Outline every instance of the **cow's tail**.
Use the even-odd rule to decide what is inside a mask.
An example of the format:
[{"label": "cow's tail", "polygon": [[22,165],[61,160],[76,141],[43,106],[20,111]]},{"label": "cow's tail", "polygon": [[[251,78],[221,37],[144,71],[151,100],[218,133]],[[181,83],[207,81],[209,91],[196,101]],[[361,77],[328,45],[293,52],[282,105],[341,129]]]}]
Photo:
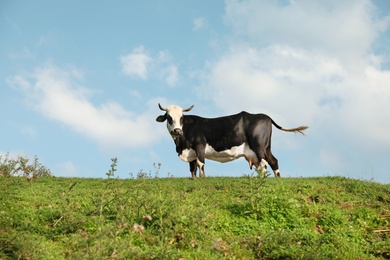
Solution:
[{"label": "cow's tail", "polygon": [[306,133],[302,132],[308,128],[308,126],[301,126],[294,128],[284,128],[280,126],[275,122],[271,119],[273,125],[279,129],[287,132],[292,132],[296,133],[297,132],[303,135],[306,135],[304,134]]}]

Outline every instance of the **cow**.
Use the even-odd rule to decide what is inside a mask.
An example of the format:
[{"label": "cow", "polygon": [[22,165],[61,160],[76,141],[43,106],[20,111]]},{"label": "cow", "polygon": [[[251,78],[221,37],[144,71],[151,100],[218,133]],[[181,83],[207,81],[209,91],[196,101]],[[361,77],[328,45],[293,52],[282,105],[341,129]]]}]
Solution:
[{"label": "cow", "polygon": [[274,172],[275,177],[280,177],[278,161],[271,152],[271,143],[272,125],[281,130],[288,132],[297,132],[303,135],[308,126],[301,126],[294,128],[284,128],[275,123],[273,119],[265,114],[251,114],[244,111],[233,115],[214,118],[205,118],[194,115],[184,115],[183,113],[191,110],[194,106],[184,109],[174,104],[164,109],[158,102],[159,109],[166,113],[157,117],[155,121],[160,122],[167,121],[167,128],[174,141],[178,155],[183,161],[188,162],[190,166],[191,178],[195,180],[198,166],[200,170],[200,177],[205,178],[205,170],[204,172],[205,159],[221,162],[228,162],[243,157],[248,161],[251,170],[254,165],[264,177],[268,163]]}]

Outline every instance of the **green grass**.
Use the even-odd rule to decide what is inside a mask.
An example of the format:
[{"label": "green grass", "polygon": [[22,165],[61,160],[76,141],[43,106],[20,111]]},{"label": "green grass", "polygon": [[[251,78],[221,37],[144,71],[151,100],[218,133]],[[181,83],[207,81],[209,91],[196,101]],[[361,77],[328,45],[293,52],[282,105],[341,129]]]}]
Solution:
[{"label": "green grass", "polygon": [[209,178],[192,181],[183,178],[105,179],[62,178],[50,177],[39,178],[34,182],[22,177],[3,177],[0,181],[0,259],[390,259],[390,186],[371,182],[338,177],[306,178],[270,178],[262,179],[248,176],[237,178]]}]

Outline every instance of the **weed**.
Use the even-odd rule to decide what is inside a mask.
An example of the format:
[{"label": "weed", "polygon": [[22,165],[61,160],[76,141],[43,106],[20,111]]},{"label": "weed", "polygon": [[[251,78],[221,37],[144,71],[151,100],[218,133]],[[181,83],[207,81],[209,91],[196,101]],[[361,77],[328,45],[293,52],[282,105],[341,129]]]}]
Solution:
[{"label": "weed", "polygon": [[158,178],[159,177],[159,173],[161,165],[161,163],[153,163],[153,166],[155,170],[155,178]]},{"label": "weed", "polygon": [[4,159],[2,155],[0,155],[0,176],[11,176],[17,171],[16,164],[17,166],[17,161],[13,159],[9,158],[9,154],[7,153],[4,157]]},{"label": "weed", "polygon": [[257,219],[258,215],[257,212],[261,211],[260,210],[258,202],[263,200],[265,198],[264,187],[264,186],[266,182],[267,173],[264,178],[261,170],[256,170],[256,172],[249,175],[244,176],[247,181],[248,192],[246,198],[250,199],[249,200],[250,205],[250,209],[246,211],[245,210],[245,214],[248,214]]},{"label": "weed", "polygon": [[[135,178],[137,179],[151,179],[153,178],[152,173],[151,171],[147,172],[146,172],[142,169],[138,171]],[[154,173],[154,178],[159,178],[159,173],[161,165],[161,163],[153,163]],[[130,173],[129,174],[131,179],[133,179],[134,177],[132,172]],[[168,173],[168,177],[172,177],[169,175]]]},{"label": "weed", "polygon": [[41,164],[35,155],[33,159],[33,162],[29,164],[29,158],[22,156],[18,156],[16,159],[10,158],[8,153],[4,156],[0,155],[0,176],[26,176],[29,181],[35,180],[39,177],[49,177],[53,176],[50,170]]},{"label": "weed", "polygon": [[106,174],[108,179],[113,178],[116,170],[118,169],[116,169],[117,163],[117,157],[115,157],[111,159],[112,162],[111,167],[107,173]]}]

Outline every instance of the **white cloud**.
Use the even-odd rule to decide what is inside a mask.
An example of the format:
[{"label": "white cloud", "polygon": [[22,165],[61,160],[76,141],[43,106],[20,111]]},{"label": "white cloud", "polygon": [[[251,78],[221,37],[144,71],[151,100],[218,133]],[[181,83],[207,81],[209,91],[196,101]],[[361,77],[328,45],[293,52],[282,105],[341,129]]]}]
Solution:
[{"label": "white cloud", "polygon": [[53,175],[57,177],[77,177],[78,175],[78,170],[76,166],[71,162],[64,162],[66,163],[62,163],[56,166],[56,169],[54,173],[53,171]]},{"label": "white cloud", "polygon": [[[221,59],[216,62],[211,70],[209,91],[213,91],[212,96],[216,103],[230,112],[236,111],[243,108],[252,111],[265,110],[269,108],[280,117],[291,111],[299,114],[300,120],[310,120],[316,112],[318,104],[322,98],[335,96],[339,90],[338,85],[345,79],[345,73],[338,60],[318,54],[285,46],[276,45],[261,49],[253,49],[245,47],[239,48],[234,48]],[[304,105],[300,104],[304,98]],[[318,91],[319,87],[323,90]]]},{"label": "white cloud", "polygon": [[27,125],[23,126],[22,126],[19,131],[24,135],[30,137],[30,138],[34,138],[37,137],[37,132],[35,128],[31,126]]},{"label": "white cloud", "polygon": [[139,47],[133,49],[132,53],[120,57],[120,58],[122,65],[122,69],[124,73],[130,76],[135,76],[139,77],[143,79],[147,79],[148,75],[148,66],[152,60],[152,59],[145,51],[143,46],[139,46]]},{"label": "white cloud", "polygon": [[157,61],[161,63],[165,62],[169,62],[172,58],[171,54],[169,53],[171,52],[169,52],[165,50],[166,51],[159,51],[157,55]]},{"label": "white cloud", "polygon": [[178,83],[179,80],[178,75],[178,71],[176,66],[172,65],[170,65],[163,71],[166,79],[166,81],[168,85],[173,87],[174,86]]},{"label": "white cloud", "polygon": [[172,61],[172,55],[167,51],[159,51],[156,60],[156,71],[159,71],[160,78],[166,82],[170,87],[172,87],[176,86],[179,81],[179,75],[178,68],[177,66],[172,64],[171,59]]},{"label": "white cloud", "polygon": [[246,1],[228,0],[226,7],[226,19],[228,23],[232,24],[237,34],[248,36],[253,40],[263,42],[267,44],[286,44],[313,49],[330,49],[334,51],[342,52],[342,51],[353,54],[362,54],[370,45],[379,32],[383,30],[386,26],[383,24],[383,20],[377,20],[373,14],[375,7],[369,0],[324,1],[289,1],[285,4],[281,4],[277,1],[258,1],[252,0]]},{"label": "white cloud", "polygon": [[192,26],[193,31],[197,31],[204,27],[206,24],[206,19],[203,17],[198,17],[194,19],[193,24],[193,28]]},{"label": "white cloud", "polygon": [[350,162],[346,163],[336,162],[337,155],[331,153],[342,145],[347,145],[352,149],[360,149],[362,153],[371,152],[389,152],[390,142],[390,121],[388,117],[390,94],[390,71],[381,68],[381,61],[387,58],[372,54],[371,48],[379,36],[389,25],[389,17],[380,18],[375,12],[375,8],[370,1],[291,1],[282,6],[277,2],[229,0],[227,3],[225,20],[233,26],[234,34],[230,39],[228,50],[215,61],[209,64],[210,72],[204,91],[217,105],[228,113],[244,110],[269,113],[281,126],[291,127],[301,124],[309,124],[308,134],[332,147],[326,150],[316,151],[318,161],[334,162],[339,167],[355,166]]},{"label": "white cloud", "polygon": [[85,88],[78,86],[76,79],[81,76],[77,70],[63,70],[50,65],[36,70],[29,76],[15,76],[7,81],[20,89],[31,106],[45,116],[49,118],[65,124],[73,130],[95,141],[105,147],[113,148],[132,147],[138,147],[150,144],[158,139],[160,133],[154,128],[155,107],[149,109],[145,106],[145,110],[142,114],[138,114],[127,111],[117,103],[113,102],[107,102],[97,106],[91,102],[88,98],[89,91]]},{"label": "white cloud", "polygon": [[145,80],[149,79],[149,75],[157,75],[157,78],[166,82],[170,87],[174,87],[178,83],[179,79],[178,67],[171,62],[172,58],[171,54],[167,51],[160,51],[155,55],[148,55],[143,46],[138,47],[133,49],[133,52],[127,55],[121,56],[120,58],[122,65],[122,69],[124,73],[130,76],[137,76]]},{"label": "white cloud", "polygon": [[9,58],[13,59],[14,60],[26,60],[33,59],[35,58],[35,54],[28,48],[27,47],[23,47],[20,51],[12,52],[11,52],[8,54]]}]

